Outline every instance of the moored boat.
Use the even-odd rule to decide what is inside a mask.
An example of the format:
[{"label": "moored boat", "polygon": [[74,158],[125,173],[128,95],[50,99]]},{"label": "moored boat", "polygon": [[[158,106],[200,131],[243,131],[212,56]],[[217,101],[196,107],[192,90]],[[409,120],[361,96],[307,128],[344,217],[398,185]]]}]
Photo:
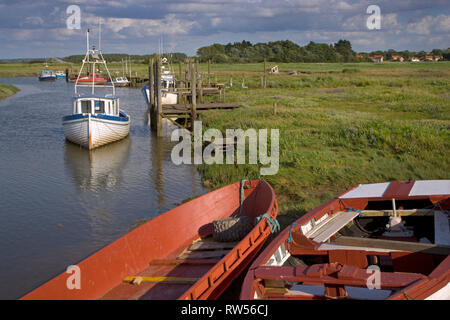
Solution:
[{"label": "moored boat", "polygon": [[[95,73],[95,76],[89,77],[90,81],[79,77],[86,63],[91,66],[94,71],[97,65],[103,65],[110,78],[110,74],[105,61],[100,50],[89,49],[89,40],[87,42],[87,52],[75,84],[75,95],[73,101],[72,114],[67,116],[63,117],[63,126],[66,139],[81,146],[90,150],[97,147],[125,138],[129,134],[130,122],[130,117],[120,107],[119,97],[115,96],[115,90],[114,83],[101,85],[103,89],[112,88],[112,93],[100,95],[95,94],[95,87],[99,84],[95,80],[100,73]],[[82,94],[78,91],[78,87],[87,87],[92,90],[88,93]],[[87,39],[89,39],[89,30],[87,31]]]},{"label": "moored boat", "polygon": [[39,78],[40,81],[52,81],[56,80],[56,76],[54,72],[54,71],[46,69],[41,71]]},{"label": "moored boat", "polygon": [[89,73],[88,75],[83,77],[79,77],[77,80],[77,82],[82,83],[90,83],[101,84],[105,84],[108,82],[107,79],[104,78],[101,73]]},{"label": "moored boat", "polygon": [[124,87],[129,85],[129,81],[125,76],[123,77],[116,77],[113,82],[116,87]]},{"label": "moored boat", "polygon": [[[80,273],[78,290],[66,284],[72,283],[72,273],[62,273],[26,295],[21,299],[214,299],[218,298],[249,264],[261,248],[274,229],[278,208],[273,189],[267,182],[258,180],[247,181],[243,180],[208,193],[183,204],[145,223],[77,264]],[[215,221],[225,221],[230,217],[234,219],[246,218],[255,223],[243,237],[236,242],[225,242],[213,241]],[[228,231],[236,231],[233,225]]]},{"label": "moored boat", "polygon": [[[162,63],[161,70],[162,68],[161,79],[161,94],[162,104],[177,104],[179,101],[179,93],[176,87],[176,80],[174,75],[171,71],[168,62],[167,58],[164,57],[161,61]],[[149,85],[145,85],[142,89],[143,94],[147,104],[151,103],[150,102],[150,89]]]},{"label": "moored boat", "polygon": [[358,185],[303,216],[280,233],[254,261],[245,278],[241,293],[241,299],[288,299],[311,300],[315,299],[418,300],[450,300],[450,233],[449,229],[450,191],[450,180],[423,180],[425,181],[393,182]]},{"label": "moored boat", "polygon": [[66,78],[66,75],[64,71],[56,71],[55,76],[56,74],[56,78]]}]

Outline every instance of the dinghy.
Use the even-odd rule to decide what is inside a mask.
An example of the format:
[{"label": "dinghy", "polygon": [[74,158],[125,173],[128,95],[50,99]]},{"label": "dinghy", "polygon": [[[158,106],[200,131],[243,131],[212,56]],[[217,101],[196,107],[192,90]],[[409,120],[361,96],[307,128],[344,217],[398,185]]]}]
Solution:
[{"label": "dinghy", "polygon": [[[275,231],[278,208],[273,189],[267,182],[258,180],[244,180],[211,192],[185,203],[145,223],[79,263],[67,273],[63,272],[51,280],[26,295],[22,299],[185,299],[191,300],[208,299],[217,299],[250,263],[266,241],[271,232]],[[213,237],[224,240],[224,231],[231,235],[236,233],[237,222],[228,229],[221,232],[215,226],[231,221],[244,221],[243,217],[252,221],[252,225],[240,240],[233,242],[215,241]],[[77,269],[80,276],[77,284],[76,275]]]},{"label": "dinghy", "polygon": [[303,216],[278,235],[253,263],[245,278],[241,293],[241,299],[297,299],[302,300],[323,299],[408,300],[439,299],[450,300],[450,234],[449,229],[450,191],[450,180],[426,180],[428,181],[391,182],[359,185],[347,191]]},{"label": "dinghy", "polygon": [[[95,73],[95,77],[91,76],[90,81],[84,81],[80,76],[85,65],[92,65],[91,70],[96,70],[96,65],[103,65],[111,80],[111,77],[105,61],[100,50],[93,49],[89,49],[89,29],[87,32],[87,52],[75,84],[75,95],[73,100],[72,113],[73,114],[63,117],[63,126],[66,139],[83,147],[90,150],[97,147],[125,138],[129,134],[130,122],[130,118],[120,107],[119,97],[115,96],[115,90],[114,83],[101,85],[104,91],[112,87],[112,94],[95,94],[95,89],[99,73]],[[87,87],[91,89],[89,93],[82,93],[78,91],[78,87]]]}]

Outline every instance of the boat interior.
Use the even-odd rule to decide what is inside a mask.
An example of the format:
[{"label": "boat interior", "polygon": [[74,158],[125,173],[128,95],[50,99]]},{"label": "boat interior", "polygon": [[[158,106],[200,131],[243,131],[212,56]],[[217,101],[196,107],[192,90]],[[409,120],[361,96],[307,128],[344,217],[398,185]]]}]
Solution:
[{"label": "boat interior", "polygon": [[[426,292],[440,281],[443,287],[450,279],[448,273],[450,266],[450,238],[448,210],[450,206],[449,198],[433,203],[429,197],[398,200],[352,201],[351,208],[343,199],[339,199],[340,207],[336,211],[336,201],[319,210],[305,223],[301,225],[292,224],[285,236],[284,240],[264,266],[255,270],[257,297],[265,299],[373,299],[427,297]],[[422,280],[423,285],[418,284]]]},{"label": "boat interior", "polygon": [[[184,234],[180,231],[172,233],[172,239],[181,243],[167,255],[166,250],[160,255],[155,255],[146,262],[146,267],[135,274],[129,274],[123,278],[123,282],[102,296],[101,299],[111,300],[120,299],[137,299],[141,300],[154,299],[192,299],[217,298],[230,284],[234,276],[238,275],[244,265],[248,265],[259,251],[254,248],[260,248],[270,232],[260,224],[252,230],[246,238],[239,242],[223,242],[215,241],[212,236],[212,220],[225,217],[235,216],[240,214],[249,216],[253,220],[269,208],[271,204],[271,198],[267,197],[268,185],[254,182],[251,188],[245,190],[245,199],[242,205],[242,211],[236,196],[239,192],[238,185],[228,188],[234,193],[232,197],[217,193],[210,199],[204,199],[210,201],[213,197],[215,202],[222,205],[216,207],[214,215],[203,215],[206,223],[191,222],[197,225],[195,233]],[[150,233],[153,225],[159,228],[168,224],[157,220],[172,219],[167,214],[156,218],[142,227],[147,227]],[[198,220],[199,212],[193,214],[194,219]],[[178,226],[174,226],[172,230],[180,230]],[[163,231],[170,234],[170,228]],[[229,281],[222,281],[225,277]],[[147,238],[151,234],[146,234]]]}]

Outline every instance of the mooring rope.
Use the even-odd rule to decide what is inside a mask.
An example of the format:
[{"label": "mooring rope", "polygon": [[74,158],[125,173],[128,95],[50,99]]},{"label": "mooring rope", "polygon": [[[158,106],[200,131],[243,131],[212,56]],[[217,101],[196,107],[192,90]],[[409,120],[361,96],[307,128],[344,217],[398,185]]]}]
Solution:
[{"label": "mooring rope", "polygon": [[255,223],[256,225],[261,219],[266,218],[269,226],[271,230],[271,233],[275,233],[280,231],[280,225],[276,218],[271,218],[268,213],[264,213],[264,214],[257,217],[256,216]]}]

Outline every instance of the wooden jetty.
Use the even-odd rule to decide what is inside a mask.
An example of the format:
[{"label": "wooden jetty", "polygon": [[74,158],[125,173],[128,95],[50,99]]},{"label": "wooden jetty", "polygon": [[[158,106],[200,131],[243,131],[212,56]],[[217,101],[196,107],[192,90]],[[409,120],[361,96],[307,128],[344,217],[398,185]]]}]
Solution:
[{"label": "wooden jetty", "polygon": [[[162,104],[161,79],[161,57],[156,55],[156,58],[150,60],[148,72],[150,94],[148,108],[152,130],[156,132],[157,136],[162,136],[162,120],[167,119],[177,126],[192,130],[192,123],[197,119],[198,114],[209,110],[229,110],[241,107],[237,104],[227,103],[224,101],[225,93],[225,86],[219,84],[213,87],[210,81],[210,68],[208,68],[208,80],[204,86],[199,70],[198,63],[189,59],[187,62],[187,70],[183,74],[181,62],[179,65],[179,71],[180,79],[177,80],[179,84],[177,90],[179,95],[177,104]],[[203,97],[207,95],[218,95],[221,102],[203,102]],[[176,119],[183,119],[184,126],[177,122]]]}]

